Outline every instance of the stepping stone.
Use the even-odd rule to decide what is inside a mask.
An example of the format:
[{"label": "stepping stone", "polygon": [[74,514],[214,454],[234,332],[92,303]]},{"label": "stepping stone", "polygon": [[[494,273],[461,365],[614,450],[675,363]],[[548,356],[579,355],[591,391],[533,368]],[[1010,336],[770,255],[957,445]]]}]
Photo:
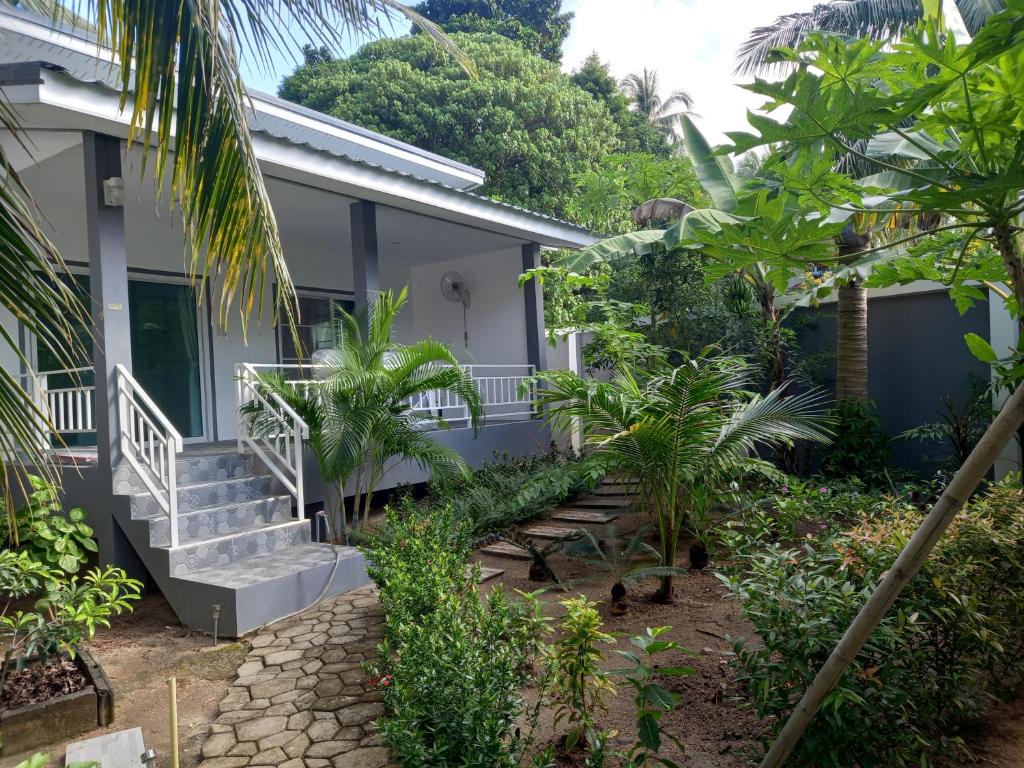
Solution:
[{"label": "stepping stone", "polygon": [[532,560],[530,553],[520,547],[504,542],[498,542],[484,547],[479,550],[481,553],[493,556],[521,560]]},{"label": "stepping stone", "polygon": [[569,522],[583,524],[607,524],[617,519],[620,515],[616,512],[601,510],[573,509],[565,508],[556,510],[551,516],[553,521]]},{"label": "stepping stone", "polygon": [[479,583],[483,583],[499,577],[505,573],[505,569],[486,567],[481,567],[480,570]]},{"label": "stepping stone", "polygon": [[598,496],[626,497],[632,495],[636,486],[608,485],[602,485],[593,492],[593,495]]},{"label": "stepping stone", "polygon": [[607,509],[619,510],[631,506],[634,500],[630,497],[611,497],[590,496],[572,500],[572,506],[576,508]]},{"label": "stepping stone", "polygon": [[578,538],[579,533],[572,528],[539,525],[520,530],[521,535],[527,537],[559,541]]},{"label": "stepping stone", "polygon": [[606,477],[601,480],[601,485],[606,486],[629,486],[634,487],[638,484],[638,480],[627,478],[620,478]]}]

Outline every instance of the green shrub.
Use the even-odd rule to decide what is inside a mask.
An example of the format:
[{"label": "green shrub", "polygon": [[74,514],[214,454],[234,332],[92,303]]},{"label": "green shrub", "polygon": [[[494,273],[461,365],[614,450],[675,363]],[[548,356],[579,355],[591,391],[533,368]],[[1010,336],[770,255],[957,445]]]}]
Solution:
[{"label": "green shrub", "polygon": [[[42,477],[27,475],[32,490],[25,505],[10,515],[0,500],[0,513],[7,523],[7,537],[9,542],[41,562],[57,566],[67,573],[76,573],[88,560],[89,553],[96,553],[98,548],[93,538],[93,529],[85,524],[86,514],[82,508],[74,508],[64,513],[60,499],[60,490]],[[13,517],[14,529],[10,528]]]},{"label": "green shrub", "polygon": [[431,485],[429,503],[451,504],[457,518],[467,521],[474,535],[481,536],[487,533],[508,529],[539,515],[574,496],[594,488],[600,480],[600,473],[595,464],[572,453],[553,450],[547,454],[517,458],[499,457],[464,478],[452,479]]},{"label": "green shrub", "polygon": [[[794,753],[793,765],[868,766],[927,764],[934,756],[958,750],[957,726],[983,712],[1003,686],[1019,684],[1024,670],[1024,571],[1020,567],[1020,553],[1024,540],[1024,494],[1019,484],[1006,483],[976,501],[954,522],[919,575],[911,582],[827,699]],[[722,579],[743,604],[744,616],[753,623],[763,644],[737,645],[736,666],[748,683],[751,702],[760,716],[773,716],[780,727],[863,603],[923,518],[919,509],[892,501],[877,514],[866,516],[848,531],[829,535],[798,550],[778,544],[770,526],[758,528],[757,534],[726,532],[725,538],[739,564]]]},{"label": "green shrub", "polygon": [[834,420],[833,430],[834,438],[825,451],[822,462],[822,469],[828,476],[845,479],[856,478],[873,487],[888,487],[887,463],[890,455],[890,439],[882,429],[880,419],[873,412],[871,404],[847,398],[838,401],[833,409],[827,415]]},{"label": "green shrub", "polygon": [[463,592],[469,584],[467,566],[470,550],[469,534],[463,522],[456,518],[451,507],[417,508],[410,499],[405,499],[400,506],[388,507],[385,512],[385,524],[369,534],[363,550],[368,560],[368,575],[379,587],[381,603],[385,611],[387,632],[393,639],[398,627],[418,622],[431,613],[450,594]]},{"label": "green shrub", "polygon": [[380,647],[380,659],[371,678],[383,692],[387,715],[380,723],[381,732],[403,767],[483,766],[501,768],[517,765],[521,737],[514,731],[526,705],[519,691],[527,682],[530,671],[531,624],[518,606],[506,598],[499,586],[483,601],[475,591],[447,594],[420,622],[399,625],[392,641],[387,641]]},{"label": "green shrub", "polygon": [[442,768],[449,766],[515,766],[531,735],[521,737],[515,726],[531,719],[519,691],[526,683],[546,622],[531,594],[524,600],[510,600],[498,586],[482,601],[476,589],[476,574],[467,574],[470,529],[449,507],[416,507],[407,499],[402,508],[392,507],[386,511],[386,525],[371,535],[365,548],[369,561],[369,573],[380,589],[380,601],[385,610],[385,637],[379,648],[378,661],[370,665],[371,680],[383,693],[386,713],[379,723],[382,734],[402,766]]}]

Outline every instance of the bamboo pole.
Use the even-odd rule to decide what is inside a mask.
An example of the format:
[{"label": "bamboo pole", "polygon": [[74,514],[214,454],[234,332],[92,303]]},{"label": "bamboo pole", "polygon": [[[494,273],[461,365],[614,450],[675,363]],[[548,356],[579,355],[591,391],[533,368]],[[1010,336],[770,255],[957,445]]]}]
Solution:
[{"label": "bamboo pole", "polygon": [[939,539],[965,502],[976,489],[1001,451],[1024,422],[1024,383],[1004,405],[1000,412],[918,529],[881,580],[807,690],[785,724],[771,748],[761,763],[759,768],[780,768],[791,753],[828,695],[906,585],[920,569]]},{"label": "bamboo pole", "polygon": [[179,768],[179,748],[176,695],[176,677],[170,677],[167,681],[169,689],[169,734],[171,757],[171,764],[172,768]]}]

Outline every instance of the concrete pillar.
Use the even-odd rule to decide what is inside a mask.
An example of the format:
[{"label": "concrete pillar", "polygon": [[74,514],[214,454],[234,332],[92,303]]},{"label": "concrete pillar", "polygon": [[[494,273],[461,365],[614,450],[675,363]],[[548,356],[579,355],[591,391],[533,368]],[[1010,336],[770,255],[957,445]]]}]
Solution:
[{"label": "concrete pillar", "polygon": [[117,406],[115,365],[122,364],[130,371],[132,364],[124,216],[124,207],[107,206],[104,201],[103,182],[108,179],[121,177],[121,142],[117,138],[88,132],[83,134],[85,173],[86,220],[94,346],[93,358],[97,393],[95,408],[99,468],[109,473],[120,462],[119,429]]},{"label": "concrete pillar", "polygon": [[[547,345],[545,332],[543,292],[542,286],[535,280],[530,280],[524,284],[527,355],[527,362],[539,371],[547,369]],[[536,242],[522,245],[522,272],[541,266],[540,247]]]},{"label": "concrete pillar", "polygon": [[132,365],[124,211],[123,206],[109,206],[104,203],[103,181],[121,178],[121,141],[115,137],[85,132],[83,138],[85,181],[86,237],[89,263],[91,316],[93,327],[93,358],[96,392],[94,412],[98,453],[92,494],[96,500],[87,511],[98,542],[100,563],[116,565],[125,569],[129,576],[142,579],[145,575],[145,569],[123,531],[113,517],[112,506],[117,500],[113,495],[113,473],[120,461],[120,432],[117,402],[115,365],[122,364],[131,372]]},{"label": "concrete pillar", "polygon": [[379,254],[376,220],[376,204],[368,201],[358,201],[350,205],[350,224],[352,244],[353,276],[353,287],[355,307],[365,306],[372,302],[380,292]]}]

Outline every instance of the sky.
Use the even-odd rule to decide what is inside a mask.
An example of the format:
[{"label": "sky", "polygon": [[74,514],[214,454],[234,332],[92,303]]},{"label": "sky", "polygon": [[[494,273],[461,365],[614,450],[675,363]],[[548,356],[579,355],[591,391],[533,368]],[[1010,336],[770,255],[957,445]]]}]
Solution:
[{"label": "sky", "polygon": [[[759,106],[761,99],[739,88],[733,71],[737,49],[751,29],[770,22],[784,13],[808,10],[816,0],[563,0],[563,8],[576,14],[570,34],[564,46],[563,70],[572,71],[593,51],[597,51],[617,78],[647,68],[657,70],[664,94],[676,89],[686,90],[695,98],[694,111],[700,116],[698,123],[713,144],[725,141],[724,131],[744,128],[746,109]],[[279,53],[270,67],[258,68],[243,62],[246,83],[259,90],[274,94],[282,77],[293,70],[298,60]],[[354,52],[360,41],[353,40],[342,53]],[[404,23],[396,29],[396,35],[407,31]]]}]

